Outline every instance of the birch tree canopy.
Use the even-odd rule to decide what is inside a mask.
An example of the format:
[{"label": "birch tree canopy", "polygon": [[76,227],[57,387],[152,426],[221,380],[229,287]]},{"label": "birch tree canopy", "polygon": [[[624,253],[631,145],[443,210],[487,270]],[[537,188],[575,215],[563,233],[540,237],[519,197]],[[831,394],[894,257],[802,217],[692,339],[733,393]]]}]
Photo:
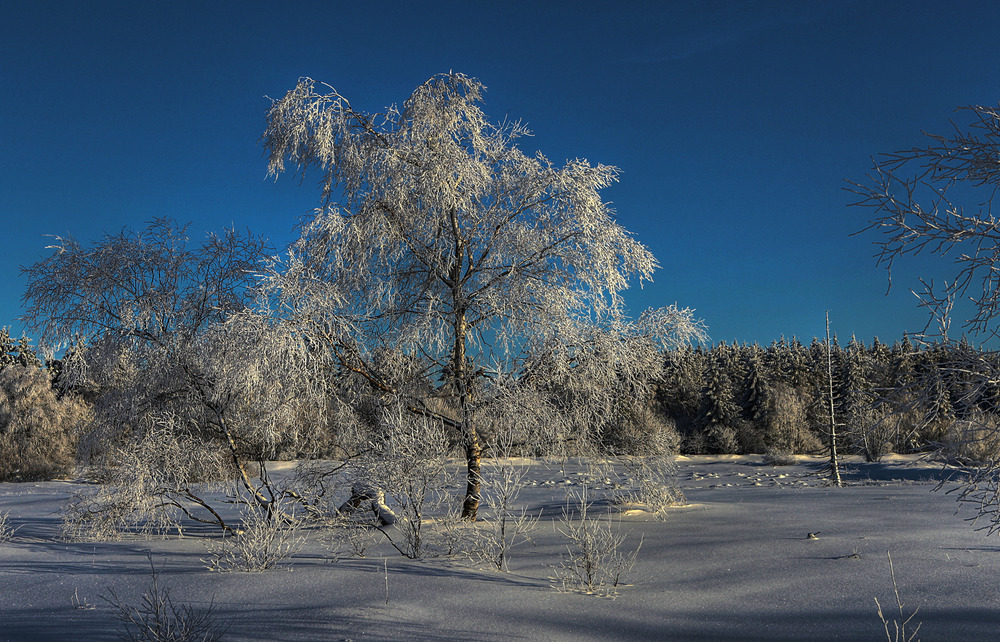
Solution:
[{"label": "birch tree canopy", "polygon": [[[308,416],[320,415],[323,396],[308,368],[308,355],[301,341],[263,315],[255,314],[255,286],[271,252],[269,244],[256,236],[229,230],[222,235],[208,235],[200,245],[190,244],[186,227],[168,219],[157,219],[140,231],[126,229],[85,246],[72,239],[57,239],[48,257],[22,270],[28,281],[24,321],[41,333],[42,342],[51,346],[75,344],[64,363],[61,378],[69,388],[85,388],[94,405],[94,417],[80,438],[79,460],[107,471],[113,481],[84,514],[95,517],[109,514],[108,507],[120,506],[121,521],[169,524],[163,508],[177,508],[196,518],[226,526],[191,484],[200,480],[236,476],[256,502],[267,507],[274,499],[254,486],[244,463],[272,457],[280,444],[294,440]],[[208,515],[191,514],[193,505]]]},{"label": "birch tree canopy", "polygon": [[[613,380],[634,388],[659,366],[655,348],[699,335],[701,327],[688,310],[671,307],[646,313],[637,323],[626,316],[622,294],[632,280],[649,280],[658,264],[650,251],[621,226],[600,191],[618,179],[618,168],[575,159],[558,166],[542,154],[526,155],[516,144],[530,133],[521,122],[491,123],[482,110],[484,87],[478,80],[458,73],[436,75],[417,88],[401,107],[392,106],[377,114],[360,111],[332,87],[305,78],[269,108],[263,144],[272,176],[290,170],[307,177],[318,173],[321,206],[303,228],[275,285],[284,314],[311,328],[306,334],[323,342],[339,366],[364,377],[376,391],[403,397],[411,411],[435,415],[460,433],[469,469],[463,515],[474,520],[478,503],[483,426],[473,425],[476,412],[490,402],[492,383],[508,378],[526,383],[533,366],[556,377],[570,369],[596,376],[605,387]],[[434,393],[445,398],[454,412],[440,412],[392,382],[374,362],[386,349],[424,364],[424,374],[443,383]],[[584,394],[574,399],[602,399],[600,395]],[[573,409],[576,417],[596,415]]]}]

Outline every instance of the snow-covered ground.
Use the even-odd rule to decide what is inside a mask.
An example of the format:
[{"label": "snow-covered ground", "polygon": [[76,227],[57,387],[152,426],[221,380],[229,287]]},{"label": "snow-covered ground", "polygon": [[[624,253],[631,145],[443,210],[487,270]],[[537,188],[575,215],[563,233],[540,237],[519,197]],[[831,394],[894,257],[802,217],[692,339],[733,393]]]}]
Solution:
[{"label": "snow-covered ground", "polygon": [[680,457],[679,479],[689,502],[660,522],[637,510],[619,514],[620,530],[628,535],[625,546],[641,545],[636,566],[617,598],[555,591],[550,578],[567,542],[556,529],[568,493],[579,487],[583,466],[534,461],[519,501],[542,516],[529,544],[514,549],[509,572],[501,572],[447,557],[408,560],[383,543],[368,549],[366,558],[329,559],[327,548],[314,534],[286,568],[259,573],[223,573],[206,571],[204,537],[73,544],[58,540],[60,508],[77,483],[0,484],[0,513],[8,512],[16,535],[0,545],[0,640],[100,640],[117,638],[117,622],[100,596],[114,591],[123,602],[138,602],[150,582],[150,554],[174,600],[205,608],[214,600],[216,616],[228,625],[227,640],[584,640],[591,639],[722,640],[885,639],[873,599],[877,597],[890,617],[897,615],[886,554],[890,550],[907,615],[916,607],[922,640],[994,640],[1000,627],[1000,597],[995,586],[1000,573],[1000,539],[986,537],[963,520],[952,497],[934,491],[941,469],[900,457],[876,465],[850,460],[844,475],[850,487],[827,488],[814,472],[822,460],[803,458],[794,466],[771,467],[752,457]]}]

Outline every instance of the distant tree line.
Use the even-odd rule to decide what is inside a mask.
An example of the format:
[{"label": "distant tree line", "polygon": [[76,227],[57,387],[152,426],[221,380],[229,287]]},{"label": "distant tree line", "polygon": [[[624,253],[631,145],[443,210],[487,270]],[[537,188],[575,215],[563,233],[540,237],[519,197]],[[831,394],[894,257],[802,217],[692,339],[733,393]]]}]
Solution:
[{"label": "distant tree line", "polygon": [[[665,353],[663,379],[656,392],[655,405],[664,418],[676,426],[682,454],[806,453],[820,450],[829,442],[829,382],[826,341],[814,338],[808,346],[796,339],[781,339],[768,346],[720,343],[714,346],[683,347]],[[994,425],[998,387],[982,384],[996,365],[985,361],[975,368],[966,358],[957,369],[958,355],[966,353],[987,357],[967,344],[921,344],[904,337],[890,346],[876,339],[869,346],[854,337],[843,347],[836,338],[831,341],[834,406],[839,448],[875,461],[888,452],[909,453],[945,446],[945,452],[961,460],[988,458],[993,447],[981,439]]]},{"label": "distant tree line", "polygon": [[[814,338],[808,346],[796,339],[781,339],[768,345],[728,343],[682,347],[663,352],[663,371],[650,397],[642,398],[620,391],[599,431],[598,443],[609,454],[641,454],[664,441],[683,454],[816,453],[827,447],[830,421],[826,341]],[[970,369],[966,358],[960,370],[954,366],[962,349],[983,356],[966,344],[923,344],[904,337],[889,346],[876,338],[870,345],[852,337],[845,347],[832,339],[834,407],[838,426],[838,448],[876,461],[888,452],[907,453],[941,449],[959,461],[984,461],[999,450],[995,433],[1000,386],[984,384],[995,364]],[[26,335],[14,342],[6,328],[0,328],[0,405],[0,435],[6,447],[0,479],[17,480],[66,474],[72,467],[76,436],[89,416],[84,399],[95,396],[96,390],[67,388],[61,380],[63,359],[40,359]],[[330,417],[318,429],[300,432],[296,443],[288,443],[271,454],[283,458],[337,457],[343,450],[342,438],[347,431],[357,440],[360,426],[364,413],[352,412],[349,422],[344,416]],[[327,393],[338,398],[337,389]],[[43,461],[27,462],[32,456]]]}]

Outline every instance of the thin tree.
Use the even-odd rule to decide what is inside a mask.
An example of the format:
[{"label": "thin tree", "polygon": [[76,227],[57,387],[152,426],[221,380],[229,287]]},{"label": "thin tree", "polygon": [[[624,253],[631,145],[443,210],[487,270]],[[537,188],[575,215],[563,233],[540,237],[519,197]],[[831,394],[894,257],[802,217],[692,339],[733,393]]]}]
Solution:
[{"label": "thin tree", "polygon": [[[305,78],[269,108],[263,141],[271,175],[281,174],[289,161],[304,175],[315,171],[320,177],[321,207],[305,225],[282,273],[273,275],[283,315],[300,322],[306,335],[323,344],[341,370],[363,378],[374,391],[403,400],[411,412],[437,418],[458,434],[468,466],[463,516],[475,520],[479,500],[484,428],[473,421],[478,408],[489,402],[491,382],[511,376],[525,383],[560,376],[570,370],[600,377],[612,390],[639,385],[660,367],[656,348],[700,335],[701,329],[688,310],[671,307],[648,312],[636,322],[626,319],[621,295],[631,276],[648,281],[657,264],[651,253],[617,222],[599,192],[618,179],[618,169],[575,159],[557,167],[540,153],[526,156],[514,143],[530,133],[520,122],[490,123],[480,107],[484,85],[458,72],[435,76],[416,89],[400,109],[393,105],[379,114],[358,110],[336,90]],[[427,393],[392,382],[375,364],[375,356],[390,353],[424,364],[424,375],[443,384]],[[584,402],[601,402],[596,386],[572,399],[577,419],[601,414],[580,410]],[[429,403],[436,396],[444,405]]]},{"label": "thin tree", "polygon": [[842,486],[837,449],[837,433],[836,426],[833,377],[833,365],[830,332],[829,311],[826,311],[826,318],[827,375],[829,408],[829,462],[831,482],[838,487]]}]

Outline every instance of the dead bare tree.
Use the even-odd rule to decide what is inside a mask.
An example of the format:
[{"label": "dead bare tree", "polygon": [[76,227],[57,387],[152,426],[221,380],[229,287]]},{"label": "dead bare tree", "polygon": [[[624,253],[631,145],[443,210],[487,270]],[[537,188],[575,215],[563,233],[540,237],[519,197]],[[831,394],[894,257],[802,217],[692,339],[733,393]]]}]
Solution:
[{"label": "dead bare tree", "polygon": [[826,312],[826,341],[827,363],[827,374],[829,405],[829,473],[831,483],[838,487],[842,486],[837,448],[837,425],[835,415],[835,402],[833,380],[833,372],[829,316],[829,312]]}]

